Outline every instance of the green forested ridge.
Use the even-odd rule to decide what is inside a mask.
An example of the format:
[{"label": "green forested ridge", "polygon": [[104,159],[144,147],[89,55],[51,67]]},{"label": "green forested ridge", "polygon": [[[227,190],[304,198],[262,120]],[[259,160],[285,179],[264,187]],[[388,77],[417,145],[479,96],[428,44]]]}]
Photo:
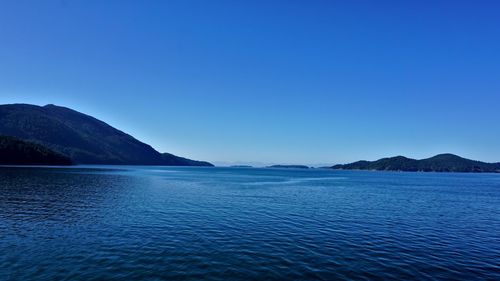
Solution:
[{"label": "green forested ridge", "polygon": [[0,136],[0,164],[5,165],[70,165],[73,163],[69,158],[58,153],[41,145],[20,140],[16,138],[7,136]]},{"label": "green forested ridge", "polygon": [[451,154],[440,154],[430,158],[420,160],[412,159],[401,156],[380,159],[376,161],[359,161],[348,164],[341,165],[341,164],[332,166],[333,169],[358,170],[369,170],[402,171],[444,172],[500,172],[500,163],[487,163],[464,158]]},{"label": "green forested ridge", "polygon": [[40,106],[24,104],[12,104],[8,105],[0,105],[0,134],[16,137],[20,139],[40,144],[69,157],[77,164],[113,164],[136,165],[150,165],[211,166],[209,162],[195,161],[169,154],[160,153],[147,144],[141,142],[129,135],[97,119],[68,108],[52,105]]}]

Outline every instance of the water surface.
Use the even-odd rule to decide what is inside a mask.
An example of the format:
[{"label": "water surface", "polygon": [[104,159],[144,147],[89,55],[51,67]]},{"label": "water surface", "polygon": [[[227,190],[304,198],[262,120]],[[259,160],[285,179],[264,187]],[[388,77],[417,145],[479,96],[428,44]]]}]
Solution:
[{"label": "water surface", "polygon": [[237,168],[104,167],[51,168],[0,168],[0,280],[7,280],[315,280],[450,280],[500,280],[500,175],[482,174],[406,173]]}]

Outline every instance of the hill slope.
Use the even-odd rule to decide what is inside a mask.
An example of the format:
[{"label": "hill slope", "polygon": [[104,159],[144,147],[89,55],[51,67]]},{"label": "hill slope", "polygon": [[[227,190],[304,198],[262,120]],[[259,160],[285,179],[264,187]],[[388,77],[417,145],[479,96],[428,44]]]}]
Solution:
[{"label": "hill slope", "polygon": [[148,145],[139,141],[131,136],[97,119],[68,108],[53,105],[39,106],[24,104],[13,104],[9,105],[0,105],[0,134],[12,136],[46,146],[71,158],[75,163],[84,164],[117,164],[140,165],[182,165],[211,166],[211,163],[193,161],[170,154],[163,155]]},{"label": "hill slope", "polygon": [[71,165],[72,161],[68,158],[47,148],[40,145],[20,140],[12,137],[4,136],[0,136],[0,165]]},{"label": "hill slope", "polygon": [[500,172],[500,163],[487,163],[464,158],[451,154],[442,154],[429,158],[420,160],[412,159],[401,156],[380,159],[376,161],[360,161],[348,164],[331,166],[334,169],[357,170],[374,170],[397,171],[413,171],[436,172],[492,172],[496,173]]}]

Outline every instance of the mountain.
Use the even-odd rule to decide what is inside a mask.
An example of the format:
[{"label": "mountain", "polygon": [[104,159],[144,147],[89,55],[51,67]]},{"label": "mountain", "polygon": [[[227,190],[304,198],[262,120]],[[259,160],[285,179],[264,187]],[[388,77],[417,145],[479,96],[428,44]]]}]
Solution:
[{"label": "mountain", "polygon": [[407,158],[402,156],[398,156],[389,158],[383,158],[376,161],[358,161],[353,163],[341,165],[335,165],[330,168],[334,169],[355,170],[368,170],[391,171],[412,171],[435,172],[485,172],[500,173],[500,163],[487,163],[464,158],[451,154],[440,154],[430,158],[419,160]]},{"label": "mountain", "polygon": [[71,159],[38,144],[23,141],[13,137],[4,136],[0,136],[0,165],[71,165],[72,163]]},{"label": "mountain", "polygon": [[150,146],[117,129],[95,118],[68,108],[52,105],[40,106],[25,104],[12,104],[8,105],[0,105],[0,134],[17,137],[17,138],[39,144],[71,158],[76,164],[112,164],[135,165],[161,165],[196,166],[212,166],[209,162],[196,161],[169,154],[161,154]]}]

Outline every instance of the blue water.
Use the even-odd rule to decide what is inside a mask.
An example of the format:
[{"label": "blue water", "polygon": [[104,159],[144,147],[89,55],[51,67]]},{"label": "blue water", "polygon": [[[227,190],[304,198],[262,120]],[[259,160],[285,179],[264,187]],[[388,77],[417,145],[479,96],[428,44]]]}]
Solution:
[{"label": "blue water", "polygon": [[500,280],[500,174],[478,174],[407,173],[233,168],[105,167],[78,167],[74,168],[0,168],[0,280],[341,280]]}]

